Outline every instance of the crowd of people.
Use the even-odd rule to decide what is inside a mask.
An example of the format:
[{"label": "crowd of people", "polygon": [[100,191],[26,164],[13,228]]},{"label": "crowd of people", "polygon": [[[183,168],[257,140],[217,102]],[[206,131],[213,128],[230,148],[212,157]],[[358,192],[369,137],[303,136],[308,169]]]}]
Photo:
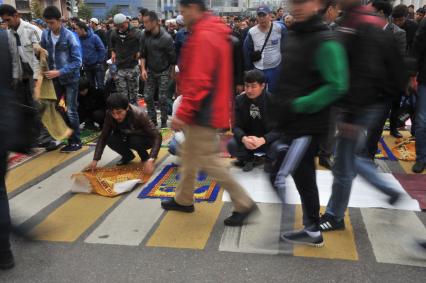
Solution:
[{"label": "crowd of people", "polygon": [[[399,128],[405,126],[401,113],[401,103],[409,97],[411,102],[411,133],[416,139],[417,160],[412,169],[417,174],[426,168],[426,30],[425,9],[402,5],[393,6],[389,0],[372,0],[365,6],[358,0],[290,0],[291,9],[273,11],[267,6],[258,7],[255,17],[227,16],[218,17],[209,12],[203,0],[180,0],[180,14],[175,20],[161,21],[156,12],[141,9],[139,17],[132,18],[118,13],[103,23],[97,19],[63,19],[59,10],[52,5],[43,10],[43,20],[37,19],[30,23],[23,20],[15,8],[5,4],[0,6],[3,30],[0,34],[1,65],[5,73],[0,77],[2,97],[18,96],[20,104],[33,105],[33,89],[40,75],[53,82],[58,102],[64,117],[72,132],[61,152],[73,152],[82,149],[80,128],[101,129],[93,160],[88,169],[95,170],[106,145],[122,156],[117,166],[125,165],[136,158],[132,150],[136,151],[144,164],[144,173],[151,175],[162,141],[159,128],[171,127],[176,133],[170,145],[170,152],[179,155],[181,176],[175,197],[161,204],[164,209],[190,213],[195,210],[193,190],[197,172],[202,169],[229,192],[235,211],[224,221],[227,226],[242,226],[249,216],[258,212],[257,205],[231,176],[218,157],[219,148],[217,135],[220,130],[232,129],[233,136],[228,145],[229,153],[237,159],[234,165],[249,173],[262,162],[274,188],[284,203],[288,176],[292,175],[302,201],[304,230],[282,233],[281,239],[288,242],[319,247],[325,245],[321,232],[345,229],[344,214],[348,205],[353,179],[359,174],[387,196],[390,204],[394,204],[402,198],[396,187],[380,174],[374,162],[377,146],[388,116],[390,120],[390,135],[401,139]],[[7,152],[13,148],[8,142],[1,146],[0,231],[0,269],[14,266],[9,242],[10,219],[4,178],[7,166]],[[325,214],[321,215],[315,173],[317,156],[321,165],[331,169],[334,177],[331,196]],[[35,114],[36,139],[27,146],[42,146],[49,150],[57,149],[61,142],[54,139]],[[40,74],[39,57],[42,49],[48,52],[48,70]],[[10,126],[4,118],[0,130],[7,134]]]}]

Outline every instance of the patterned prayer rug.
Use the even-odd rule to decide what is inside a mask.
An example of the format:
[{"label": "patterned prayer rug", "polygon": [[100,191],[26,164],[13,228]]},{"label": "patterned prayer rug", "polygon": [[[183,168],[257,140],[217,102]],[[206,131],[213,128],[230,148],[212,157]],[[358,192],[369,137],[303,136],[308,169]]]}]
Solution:
[{"label": "patterned prayer rug", "polygon": [[416,160],[415,139],[416,138],[411,137],[409,138],[396,139],[395,144],[392,148],[392,152],[396,158],[402,161],[414,161]]},{"label": "patterned prayer rug", "polygon": [[375,157],[377,159],[385,160],[396,161],[398,160],[391,149],[393,147],[388,146],[383,136],[382,136],[378,144],[378,150]]},{"label": "patterned prayer rug", "polygon": [[[178,166],[172,163],[165,166],[155,179],[146,186],[139,195],[138,198],[153,198],[168,199],[174,197],[176,188],[179,181],[180,175],[178,172]],[[203,201],[214,202],[216,199],[220,189],[220,187],[211,177],[204,173],[200,172],[197,177],[194,194],[195,200],[198,202]]]},{"label": "patterned prayer rug", "polygon": [[11,153],[9,154],[8,163],[8,169],[10,170],[15,168],[32,159],[40,155],[45,152],[45,149],[43,148],[34,148],[32,153],[28,155],[20,153]]},{"label": "patterned prayer rug", "polygon": [[169,128],[163,128],[159,130],[162,136],[162,143],[161,147],[168,147],[171,140],[174,134],[173,130],[172,130]]}]

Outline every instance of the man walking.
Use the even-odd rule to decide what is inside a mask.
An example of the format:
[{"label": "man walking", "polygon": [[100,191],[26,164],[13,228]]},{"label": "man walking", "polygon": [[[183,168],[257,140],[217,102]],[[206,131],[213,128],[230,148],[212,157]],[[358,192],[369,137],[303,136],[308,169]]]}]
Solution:
[{"label": "man walking", "polygon": [[144,89],[144,96],[148,110],[148,114],[152,122],[157,126],[157,115],[154,102],[154,97],[156,89],[158,88],[159,99],[161,115],[161,128],[167,128],[168,110],[168,103],[167,90],[169,81],[175,77],[176,54],[172,37],[160,26],[157,14],[153,11],[148,11],[143,17],[145,30],[142,34],[141,45],[142,47],[140,52],[141,56],[141,77],[143,81],[146,81]]},{"label": "man walking", "polygon": [[140,30],[136,27],[131,26],[125,15],[121,14],[116,14],[114,17],[114,24],[116,25],[116,29],[112,31],[110,46],[112,63],[117,64],[118,74],[117,92],[128,96],[130,103],[135,104],[137,103],[137,99],[139,88],[139,70],[138,61],[140,56],[139,52],[141,35]]},{"label": "man walking", "polygon": [[232,226],[241,226],[250,214],[257,210],[257,206],[248,196],[240,185],[232,179],[227,170],[221,163],[218,156],[217,129],[229,127],[231,108],[232,86],[232,49],[229,37],[231,30],[218,19],[209,13],[203,0],[181,0],[180,7],[185,23],[191,31],[191,35],[188,39],[182,51],[179,85],[179,91],[182,95],[182,102],[172,123],[172,127],[177,130],[183,129],[185,136],[185,140],[180,151],[182,163],[180,182],[176,190],[175,198],[161,203],[164,210],[173,210],[185,212],[194,212],[194,188],[197,171],[202,170],[211,176],[229,193],[235,208],[233,214],[225,220],[225,225]]},{"label": "man walking", "polygon": [[49,52],[49,70],[45,74],[46,78],[54,80],[55,89],[58,96],[64,94],[66,101],[67,110],[66,112],[69,124],[74,132],[68,140],[68,145],[60,150],[65,153],[78,151],[82,148],[80,137],[80,126],[78,112],[78,96],[80,73],[80,69],[82,62],[80,46],[74,34],[62,25],[60,10],[55,6],[47,6],[43,13],[43,16],[49,28],[43,31],[42,37],[40,45]]}]

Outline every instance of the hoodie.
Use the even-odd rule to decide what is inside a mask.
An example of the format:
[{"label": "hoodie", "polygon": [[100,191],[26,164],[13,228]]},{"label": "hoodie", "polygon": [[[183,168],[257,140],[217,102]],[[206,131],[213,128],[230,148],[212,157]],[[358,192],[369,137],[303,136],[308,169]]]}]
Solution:
[{"label": "hoodie", "polygon": [[104,62],[106,54],[106,50],[104,45],[102,41],[99,36],[94,33],[92,29],[88,29],[86,36],[80,38],[82,48],[83,58],[83,65],[87,67],[87,66],[91,66],[97,64],[101,64]]},{"label": "hoodie", "polygon": [[188,124],[217,128],[229,128],[232,108],[232,87],[233,83],[232,52],[232,44],[230,38],[231,30],[216,17],[206,12],[203,18],[194,24],[188,37],[186,42],[183,46],[180,61],[180,71],[178,85],[179,93],[182,94],[182,102],[176,114],[176,117]]}]

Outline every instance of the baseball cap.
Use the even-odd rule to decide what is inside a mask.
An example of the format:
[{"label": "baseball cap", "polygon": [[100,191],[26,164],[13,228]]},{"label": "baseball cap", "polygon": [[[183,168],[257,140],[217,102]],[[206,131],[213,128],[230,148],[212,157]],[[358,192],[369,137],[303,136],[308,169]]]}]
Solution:
[{"label": "baseball cap", "polygon": [[99,24],[99,20],[96,18],[91,18],[90,21],[91,22],[97,25]]},{"label": "baseball cap", "polygon": [[184,20],[182,15],[178,15],[176,18],[176,23],[180,25],[184,25]]},{"label": "baseball cap", "polygon": [[114,23],[115,24],[117,25],[122,24],[126,22],[127,18],[124,14],[118,13],[120,14],[116,14],[113,19]]},{"label": "baseball cap", "polygon": [[257,8],[257,12],[255,12],[259,15],[260,14],[264,14],[266,15],[271,13],[271,11],[269,7],[267,6],[261,6]]}]

